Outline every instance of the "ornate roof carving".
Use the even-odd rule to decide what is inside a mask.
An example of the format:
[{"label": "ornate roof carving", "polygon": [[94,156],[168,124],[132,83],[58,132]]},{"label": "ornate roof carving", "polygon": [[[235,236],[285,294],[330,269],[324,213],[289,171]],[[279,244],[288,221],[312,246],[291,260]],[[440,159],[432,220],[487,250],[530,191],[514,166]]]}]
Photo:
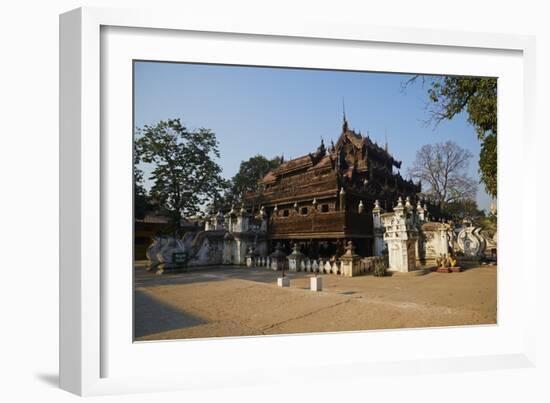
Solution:
[{"label": "ornate roof carving", "polygon": [[381,147],[371,140],[369,136],[365,137],[349,128],[347,121],[344,119],[342,131],[336,143],[327,150],[322,140],[316,151],[284,162],[277,168],[270,171],[258,182],[263,185],[263,190],[255,194],[247,194],[245,198],[249,200],[261,198],[264,203],[282,202],[288,199],[300,197],[335,194],[338,189],[345,187],[354,193],[375,196],[382,194],[389,194],[406,193],[413,194],[420,192],[420,188],[411,181],[404,180],[399,173],[393,173],[393,167],[400,168],[401,162],[394,159],[387,149]]}]

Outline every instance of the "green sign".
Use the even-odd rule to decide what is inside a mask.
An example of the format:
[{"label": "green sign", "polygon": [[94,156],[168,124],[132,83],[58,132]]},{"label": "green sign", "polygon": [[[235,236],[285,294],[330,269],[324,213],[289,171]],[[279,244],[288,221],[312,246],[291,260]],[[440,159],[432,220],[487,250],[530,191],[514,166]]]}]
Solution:
[{"label": "green sign", "polygon": [[183,252],[176,252],[178,253],[173,253],[173,262],[175,265],[182,266],[186,265],[188,259],[187,258],[187,253]]}]

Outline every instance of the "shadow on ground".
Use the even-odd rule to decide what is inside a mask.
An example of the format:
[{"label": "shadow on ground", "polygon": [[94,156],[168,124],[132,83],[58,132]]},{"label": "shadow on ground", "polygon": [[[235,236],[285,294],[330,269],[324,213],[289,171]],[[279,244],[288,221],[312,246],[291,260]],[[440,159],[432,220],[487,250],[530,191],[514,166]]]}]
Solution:
[{"label": "shadow on ground", "polygon": [[207,323],[205,320],[189,314],[182,310],[170,306],[150,296],[137,289],[134,294],[134,312],[139,312],[139,315],[134,315],[134,337],[137,338],[153,334],[167,331],[195,326]]},{"label": "shadow on ground", "polygon": [[[272,283],[276,282],[278,277],[281,277],[281,272],[272,271],[266,268],[246,268],[242,266],[217,266],[190,268],[184,272],[166,272],[160,276],[151,271],[147,271],[144,267],[136,266],[134,284],[135,288],[169,284],[188,284],[201,282],[220,281],[231,279],[237,279],[265,283]],[[300,273],[286,273],[284,274],[291,278],[311,277],[312,273],[298,272]]]},{"label": "shadow on ground", "polygon": [[[193,267],[183,272],[166,272],[160,276],[151,271],[147,271],[143,265],[136,265],[134,273],[134,285],[135,289],[167,285],[173,285],[223,281],[233,279],[249,281],[270,284],[275,284],[277,280],[283,274],[279,271],[273,271],[267,268],[249,268],[241,266],[221,266]],[[431,267],[424,267],[416,273],[399,273],[387,272],[385,278],[390,278],[395,277],[396,279],[422,277],[434,273]],[[297,279],[313,277],[313,273],[299,272],[285,272],[285,275],[289,277],[291,281]],[[489,266],[465,266],[463,271],[478,270]],[[334,276],[339,280],[347,280],[351,281],[351,278],[339,276]],[[355,290],[351,290],[340,294],[344,295],[351,295],[355,293]],[[364,281],[367,278],[372,278],[373,274],[359,277]],[[302,287],[302,289],[309,289],[309,287]],[[437,273],[439,276],[443,273]]]}]

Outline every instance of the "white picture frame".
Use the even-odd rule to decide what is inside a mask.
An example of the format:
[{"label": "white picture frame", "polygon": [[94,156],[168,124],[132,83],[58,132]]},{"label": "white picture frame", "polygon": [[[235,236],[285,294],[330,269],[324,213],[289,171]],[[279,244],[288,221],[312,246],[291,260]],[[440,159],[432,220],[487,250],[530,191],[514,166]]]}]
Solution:
[{"label": "white picture frame", "polygon": [[[505,163],[513,152],[523,163],[532,160],[534,139],[535,39],[529,36],[364,26],[316,21],[263,21],[202,19],[159,11],[82,8],[60,15],[60,387],[80,395],[110,394],[285,382],[294,383],[306,380],[305,372],[315,372],[317,381],[340,380],[367,376],[528,367],[535,365],[535,314],[536,264],[534,254],[520,252],[528,250],[526,198],[536,189],[536,174],[523,178]],[[299,57],[294,45],[311,51],[311,59],[303,59],[296,67],[361,68],[351,56],[348,66],[341,61],[325,61],[312,48],[314,42],[328,51],[358,57],[369,52],[381,52],[381,60],[363,62],[373,70],[453,74],[502,72],[502,84],[499,88],[499,253],[499,313],[497,326],[367,332],[339,334],[282,336],[144,343],[134,343],[127,337],[131,300],[127,285],[128,273],[106,269],[124,266],[128,258],[128,241],[114,248],[112,242],[132,229],[127,215],[116,214],[124,205],[130,188],[127,164],[112,164],[113,152],[127,149],[122,161],[131,155],[131,122],[124,118],[131,112],[131,90],[125,77],[130,59],[180,60],[172,45],[186,39],[187,32],[193,34],[188,44],[194,53],[193,61],[273,65],[273,55],[283,51]],[[284,352],[300,352],[317,345],[330,350],[337,344],[343,353],[332,360],[312,353],[285,360]],[[464,342],[447,347],[434,344],[431,350],[423,349],[423,341],[443,337]],[[226,52],[205,52],[211,46],[238,38]],[[480,63],[450,68],[449,60],[467,60],[467,54]],[[514,179],[531,192],[516,192],[501,178]],[[424,67],[415,64],[416,57],[405,62],[403,58],[422,52]],[[355,354],[358,346],[376,342],[379,354],[366,348]],[[128,137],[111,135],[117,128],[128,129]],[[514,226],[516,243],[512,254],[510,226]],[[141,367],[160,369],[148,377]],[[140,34],[139,47],[129,43]],[[264,46],[273,46],[273,52],[261,51]],[[192,45],[192,41],[203,41],[200,46]],[[446,55],[437,61],[436,52]],[[126,192],[123,198],[113,192]],[[263,358],[265,366],[257,372]],[[119,302],[112,295],[121,295]]]}]

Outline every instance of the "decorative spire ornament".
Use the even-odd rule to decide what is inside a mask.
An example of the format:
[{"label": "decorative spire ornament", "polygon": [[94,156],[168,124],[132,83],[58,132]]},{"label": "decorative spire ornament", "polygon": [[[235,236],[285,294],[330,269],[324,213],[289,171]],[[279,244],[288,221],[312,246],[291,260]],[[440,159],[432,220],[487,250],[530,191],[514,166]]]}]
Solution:
[{"label": "decorative spire ornament", "polygon": [[348,131],[348,124],[345,111],[345,103],[344,98],[342,98],[343,114],[343,131],[344,133]]}]

